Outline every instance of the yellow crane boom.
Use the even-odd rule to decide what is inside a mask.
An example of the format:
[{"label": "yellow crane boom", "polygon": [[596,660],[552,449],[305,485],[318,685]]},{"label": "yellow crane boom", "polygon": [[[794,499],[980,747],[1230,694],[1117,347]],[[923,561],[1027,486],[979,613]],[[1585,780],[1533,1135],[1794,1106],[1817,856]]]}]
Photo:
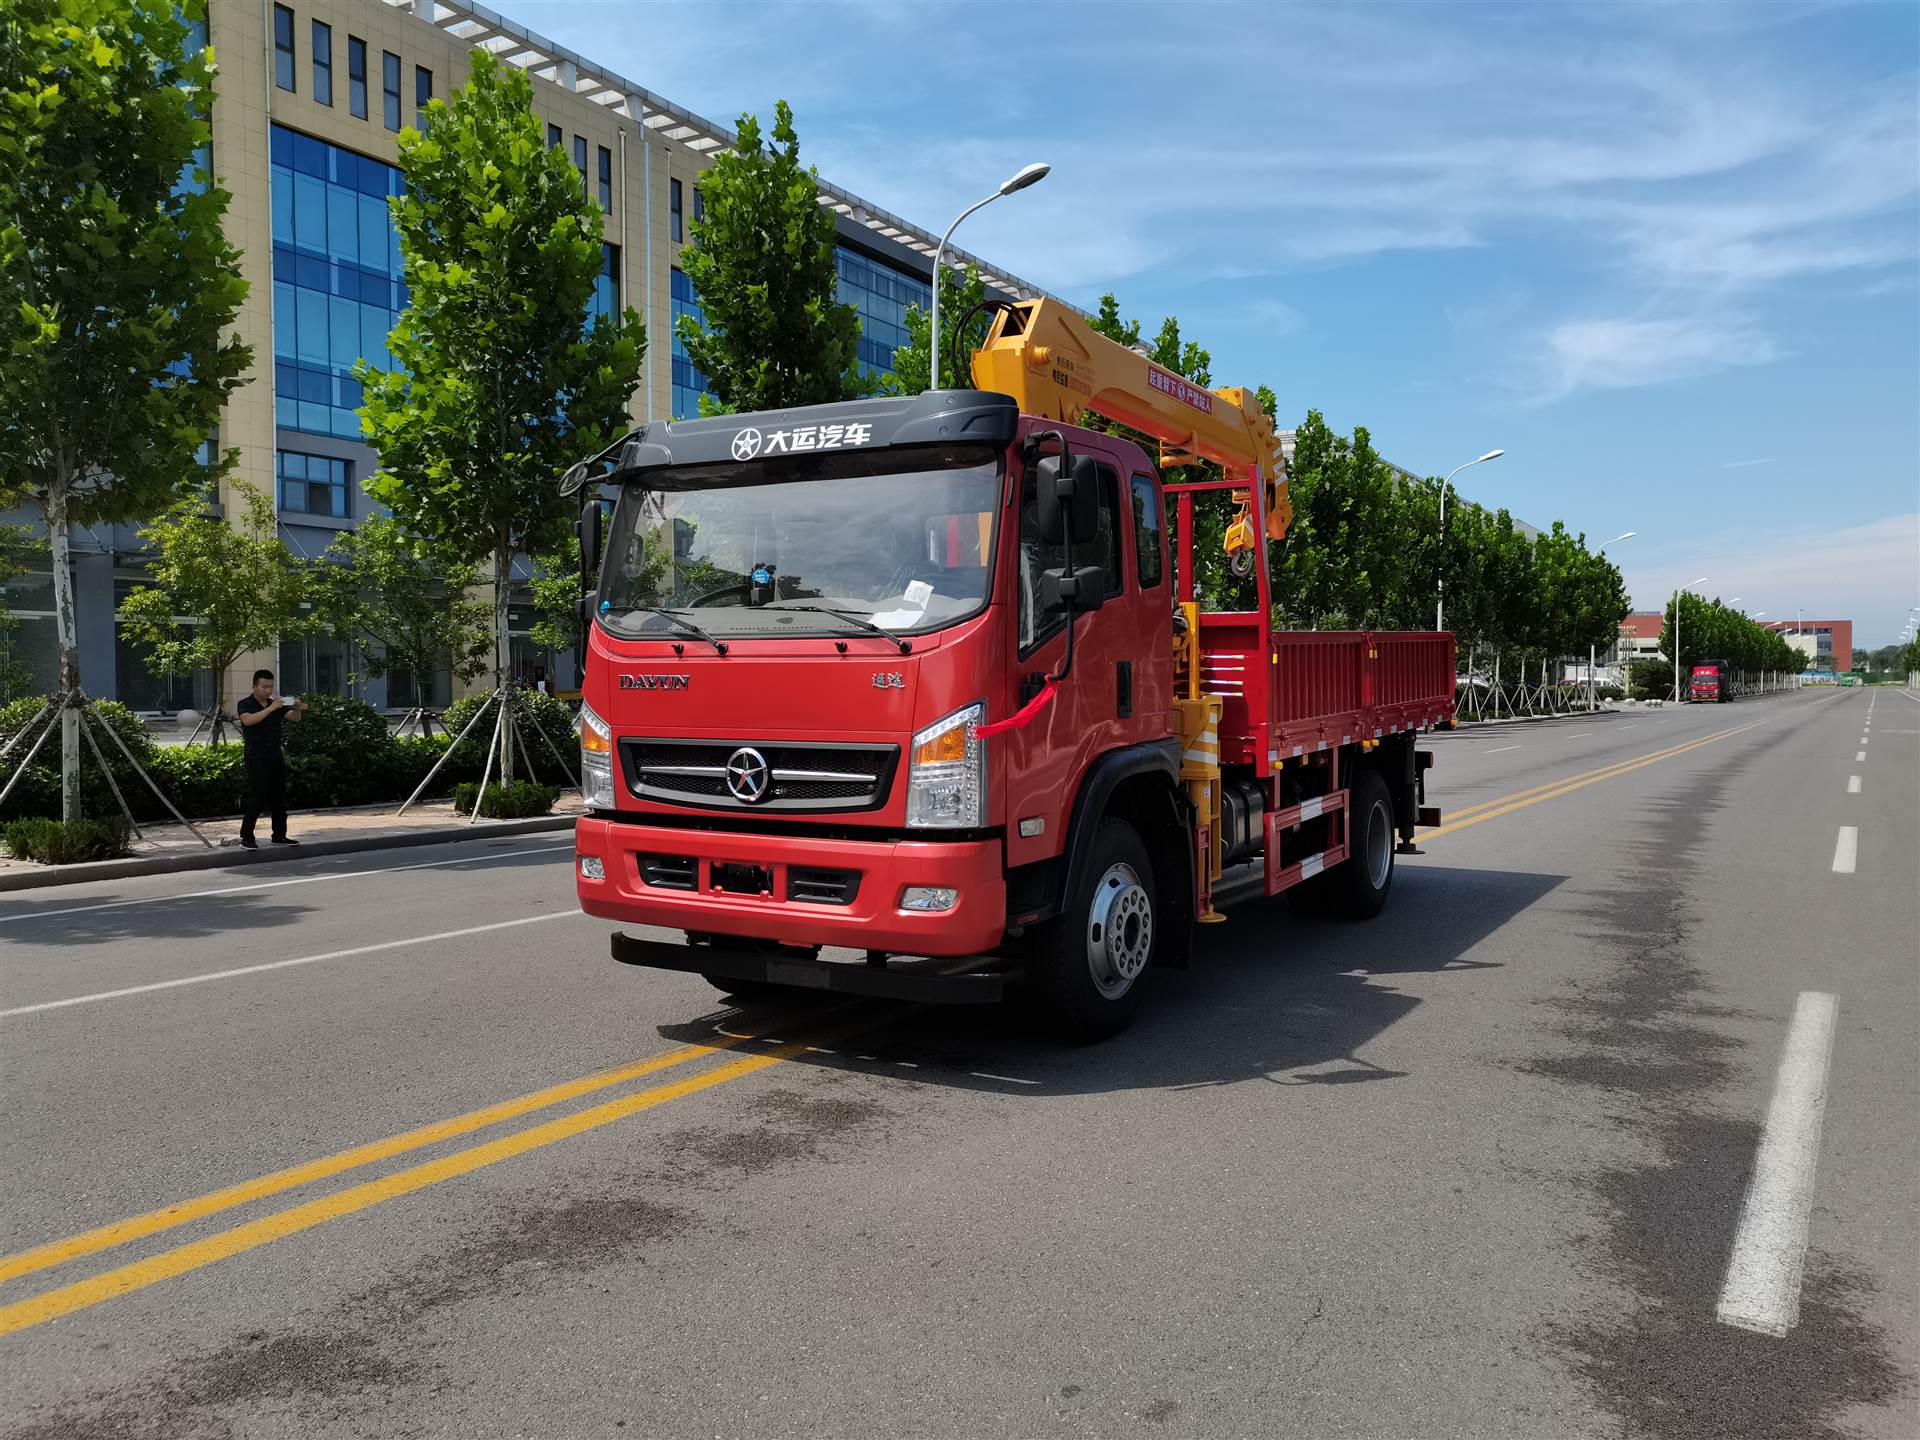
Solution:
[{"label": "yellow crane boom", "polygon": [[[1268,539],[1283,539],[1291,519],[1284,460],[1276,432],[1253,391],[1236,387],[1204,389],[1159,366],[1144,355],[1097,332],[1078,313],[1058,301],[1042,298],[1015,303],[999,310],[985,343],[972,357],[973,378],[977,388],[1012,395],[1023,412],[1075,424],[1087,410],[1145,433],[1160,442],[1162,469],[1206,461],[1222,466],[1229,480],[1261,486]],[[1244,502],[1225,546],[1231,559],[1256,547]]]}]

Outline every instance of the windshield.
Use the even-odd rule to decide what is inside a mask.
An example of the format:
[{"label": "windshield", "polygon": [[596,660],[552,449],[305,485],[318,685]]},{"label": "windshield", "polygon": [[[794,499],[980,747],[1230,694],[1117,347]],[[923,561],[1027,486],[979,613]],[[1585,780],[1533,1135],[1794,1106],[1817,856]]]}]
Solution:
[{"label": "windshield", "polygon": [[850,634],[876,625],[898,635],[941,628],[979,612],[988,597],[1000,471],[997,451],[971,446],[898,452],[877,451],[663,470],[623,489],[612,524],[598,607],[600,621],[616,633],[663,637],[684,632],[687,620],[713,635]]}]

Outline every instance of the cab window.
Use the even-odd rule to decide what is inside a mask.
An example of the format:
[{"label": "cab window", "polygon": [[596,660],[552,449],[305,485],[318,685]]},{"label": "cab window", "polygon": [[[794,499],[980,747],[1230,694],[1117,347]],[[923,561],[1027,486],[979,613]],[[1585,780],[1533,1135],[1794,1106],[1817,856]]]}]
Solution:
[{"label": "cab window", "polygon": [[[1021,481],[1019,549],[1019,619],[1020,653],[1024,655],[1062,629],[1065,616],[1039,614],[1039,577],[1044,570],[1064,566],[1064,546],[1044,542],[1037,533],[1034,473],[1029,467]],[[1099,465],[1099,515],[1095,536],[1074,543],[1074,565],[1099,567],[1105,576],[1107,597],[1119,595],[1123,587],[1120,557],[1123,531],[1119,509],[1118,474],[1110,465]]]},{"label": "cab window", "polygon": [[1142,590],[1158,587],[1162,577],[1163,534],[1158,489],[1150,475],[1133,475],[1130,484],[1134,526],[1138,582]]}]

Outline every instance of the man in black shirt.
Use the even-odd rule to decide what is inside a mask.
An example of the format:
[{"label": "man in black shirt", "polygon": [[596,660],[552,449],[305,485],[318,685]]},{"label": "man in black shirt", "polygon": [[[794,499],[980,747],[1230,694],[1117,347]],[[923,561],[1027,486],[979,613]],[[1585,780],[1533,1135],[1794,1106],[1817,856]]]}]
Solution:
[{"label": "man in black shirt", "polygon": [[252,692],[235,706],[243,737],[247,787],[240,839],[241,846],[256,850],[255,827],[257,819],[264,810],[271,816],[271,843],[278,845],[298,844],[287,837],[286,764],[282,748],[284,721],[291,713],[297,723],[305,702],[288,703],[283,697],[274,697],[274,673],[265,669],[254,672]]}]

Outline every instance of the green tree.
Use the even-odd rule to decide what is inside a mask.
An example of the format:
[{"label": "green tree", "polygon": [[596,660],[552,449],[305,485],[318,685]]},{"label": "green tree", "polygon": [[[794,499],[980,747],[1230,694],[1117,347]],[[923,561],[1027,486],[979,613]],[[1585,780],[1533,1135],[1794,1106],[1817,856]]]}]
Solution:
[{"label": "green tree", "polygon": [[1271,549],[1270,572],[1276,610],[1289,623],[1305,628],[1341,628],[1373,625],[1393,608],[1402,576],[1403,556],[1394,522],[1396,515],[1393,472],[1374,451],[1366,428],[1357,426],[1349,439],[1332,431],[1319,411],[1310,411],[1297,429],[1289,488],[1294,517],[1285,541]]},{"label": "green tree", "polygon": [[[0,19],[0,274],[8,299],[0,307],[0,390],[5,400],[0,449],[0,503],[34,502],[46,526],[51,551],[60,687],[80,688],[69,543],[72,526],[135,521],[154,515],[184,493],[204,494],[234,456],[201,457],[226,399],[251,363],[251,350],[228,333],[247,289],[221,223],[229,198],[204,170],[188,170],[210,133],[206,118],[213,71],[211,51],[189,48],[189,22],[204,19],[204,0],[9,0]],[[79,819],[79,714],[71,709],[62,718],[62,816]]]},{"label": "green tree", "polygon": [[1089,323],[1096,332],[1129,348],[1139,345],[1141,338],[1141,323],[1137,320],[1123,321],[1120,315],[1117,300],[1113,293],[1109,292],[1101,296],[1097,313]]},{"label": "green tree", "polygon": [[[985,285],[976,268],[969,264],[963,278],[951,268],[943,265],[939,279],[942,322],[941,372],[949,388],[971,385],[971,354],[984,344],[992,323],[992,313],[985,311],[974,312],[972,308],[985,300]],[[931,373],[929,342],[931,315],[917,307],[908,307],[905,318],[908,342],[894,351],[891,372],[881,381],[884,394],[916,395],[929,388]],[[964,368],[955,371],[956,348]]]},{"label": "green tree", "polygon": [[494,604],[471,593],[481,584],[477,564],[431,548],[388,516],[375,514],[353,531],[343,533],[326,551],[326,563],[315,572],[322,597],[319,608],[331,633],[360,647],[365,673],[376,678],[402,672],[416,677],[422,697],[429,678],[443,667],[462,680],[471,680],[486,670],[493,645]]},{"label": "green tree", "polygon": [[701,398],[702,414],[780,409],[854,398],[873,389],[858,370],[859,319],[855,307],[838,302],[837,235],[835,213],[819,204],[817,172],[801,165],[791,109],[785,100],[777,102],[771,147],[764,145],[758,118],[741,115],[734,147],[717,155],[703,178],[704,216],[696,214],[680,264],[700,297],[705,323],[683,316],[678,333],[693,365],[707,376],[714,392]]},{"label": "green tree", "polygon": [[573,509],[557,492],[555,479],[574,459],[606,446],[624,423],[647,343],[644,328],[631,307],[616,323],[590,320],[589,306],[603,262],[602,213],[563,154],[546,144],[526,73],[476,48],[468,85],[427,108],[424,130],[405,129],[398,140],[406,192],[390,201],[411,299],[388,343],[402,369],[383,373],[360,361],[355,371],[367,388],[362,423],[382,466],[365,487],[408,531],[458,562],[493,562],[495,668],[502,683],[510,670],[508,608],[515,552],[536,553],[560,542]]},{"label": "green tree", "polygon": [[567,653],[574,652],[581,634],[578,601],[581,593],[580,546],[577,534],[570,531],[556,548],[535,557],[530,587],[536,619],[529,632],[530,641],[543,649]]},{"label": "green tree", "polygon": [[238,517],[222,517],[199,496],[185,496],[139,531],[154,551],[149,582],[134,588],[121,604],[120,617],[128,633],[159,670],[174,672],[205,668],[214,671],[216,714],[225,715],[226,672],[245,654],[271,647],[281,638],[309,633],[322,623],[321,595],[313,573],[280,538],[270,496],[248,482],[235,480],[231,491]]}]

